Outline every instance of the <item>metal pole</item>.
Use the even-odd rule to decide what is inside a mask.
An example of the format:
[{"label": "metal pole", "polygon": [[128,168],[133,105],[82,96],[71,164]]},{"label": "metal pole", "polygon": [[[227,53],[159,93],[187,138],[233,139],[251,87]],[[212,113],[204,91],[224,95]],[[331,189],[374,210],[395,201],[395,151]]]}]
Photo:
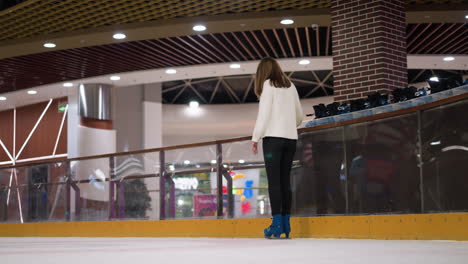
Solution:
[{"label": "metal pole", "polygon": [[422,143],[423,145],[422,138],[422,111],[418,109],[417,113],[418,121],[418,127],[417,131],[418,135],[418,143],[417,141],[418,149],[418,156],[420,183],[420,191],[421,209],[421,213],[424,213],[425,210],[424,205],[424,186],[423,173],[423,169],[424,163],[422,155]]},{"label": "metal pole", "polygon": [[71,182],[71,186],[75,192],[75,220],[78,221],[80,220],[81,207],[80,194],[80,190],[78,186],[73,182]]},{"label": "metal pole", "polygon": [[160,195],[160,220],[164,220],[166,217],[166,209],[165,196],[166,198],[165,191],[165,179],[166,175],[165,160],[165,153],[163,150],[159,152],[160,164],[160,169],[159,173],[160,177],[159,185]]},{"label": "metal pole", "polygon": [[66,208],[65,217],[66,221],[70,221],[71,219],[71,179],[72,177],[71,172],[71,168],[70,161],[67,161],[66,164],[67,168],[66,173]]},{"label": "metal pole", "polygon": [[342,129],[343,150],[344,156],[344,160],[343,165],[344,163],[344,167],[345,187],[345,200],[346,214],[349,214],[349,205],[348,178],[349,173],[348,172],[348,165],[347,146],[346,136],[345,132],[346,126],[343,126]]},{"label": "metal pole", "polygon": [[120,219],[124,219],[125,217],[125,185],[122,183],[124,182],[117,182],[118,198],[119,217]]},{"label": "metal pole", "polygon": [[175,184],[171,176],[169,174],[168,176],[168,180],[170,184],[170,199],[169,197],[170,205],[170,216],[173,218],[177,217],[176,216],[176,209],[175,188]]},{"label": "metal pole", "polygon": [[216,146],[217,146],[216,150],[217,160],[217,217],[222,219],[223,215],[223,201],[222,180],[223,175],[222,155],[222,145],[218,143]]},{"label": "metal pole", "polygon": [[234,199],[232,190],[233,188],[233,182],[232,178],[228,172],[228,171],[223,168],[223,175],[224,177],[227,181],[227,192],[228,204],[228,218],[233,218],[234,216]]},{"label": "metal pole", "polygon": [[114,192],[115,186],[114,188],[114,183],[113,179],[115,178],[115,162],[114,157],[109,157],[109,168],[110,172],[109,187],[109,206],[108,210],[109,214],[109,220],[110,220],[115,217],[115,209],[114,196]]}]

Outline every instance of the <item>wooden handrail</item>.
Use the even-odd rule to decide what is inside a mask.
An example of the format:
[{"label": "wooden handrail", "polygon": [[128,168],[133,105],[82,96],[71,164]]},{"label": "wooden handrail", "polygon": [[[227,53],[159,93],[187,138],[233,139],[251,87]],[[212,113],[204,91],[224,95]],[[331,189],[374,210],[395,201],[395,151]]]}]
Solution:
[{"label": "wooden handrail", "polygon": [[[246,136],[244,137],[240,137],[228,139],[180,145],[132,151],[90,156],[66,159],[53,159],[37,162],[29,162],[21,163],[21,165],[0,167],[0,169],[7,169],[35,165],[35,166],[57,162],[78,161],[112,157],[119,156],[141,154],[163,151],[199,147],[219,144],[223,144],[250,140],[251,136]],[[432,102],[416,106],[393,111],[353,119],[305,128],[299,128],[297,132],[301,133],[324,129],[359,123],[378,120],[380,119],[397,116],[422,110],[433,108],[458,101],[468,98],[468,93],[464,93],[462,94],[442,99]]]}]

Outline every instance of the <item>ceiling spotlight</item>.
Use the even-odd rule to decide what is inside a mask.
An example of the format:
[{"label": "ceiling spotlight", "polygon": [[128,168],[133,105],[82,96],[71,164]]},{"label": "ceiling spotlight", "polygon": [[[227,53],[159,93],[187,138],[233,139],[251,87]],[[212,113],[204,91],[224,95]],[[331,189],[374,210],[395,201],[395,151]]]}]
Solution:
[{"label": "ceiling spotlight", "polygon": [[468,19],[468,15],[467,16],[466,14],[465,19]]},{"label": "ceiling spotlight", "polygon": [[117,81],[121,79],[120,76],[112,76],[111,75],[110,80],[114,81]]},{"label": "ceiling spotlight", "polygon": [[63,87],[73,87],[73,83],[67,82],[65,83],[63,83]]},{"label": "ceiling spotlight", "polygon": [[301,65],[306,65],[310,64],[310,60],[304,59],[302,60],[300,60],[299,63]]},{"label": "ceiling spotlight", "polygon": [[456,58],[450,56],[448,57],[444,57],[443,60],[446,61],[452,61]]},{"label": "ceiling spotlight", "polygon": [[439,82],[439,78],[436,76],[434,76],[429,79],[430,81]]},{"label": "ceiling spotlight", "polygon": [[245,160],[241,159],[237,162],[239,162],[241,164],[245,163]]},{"label": "ceiling spotlight", "polygon": [[241,67],[240,64],[231,64],[230,67],[232,69],[239,69]]},{"label": "ceiling spotlight", "polygon": [[197,26],[196,24],[193,28],[194,31],[199,31],[197,32],[204,31],[206,30],[206,26],[199,24]]},{"label": "ceiling spotlight", "polygon": [[199,103],[196,101],[192,101],[189,103],[189,107],[193,109],[194,109],[199,107]]},{"label": "ceiling spotlight", "polygon": [[186,165],[190,164],[190,161],[188,160],[184,160],[183,164],[184,163]]},{"label": "ceiling spotlight", "polygon": [[164,72],[166,72],[166,74],[174,74],[178,72],[174,69],[168,69]]},{"label": "ceiling spotlight", "polygon": [[113,35],[113,38],[116,39],[120,40],[121,39],[125,39],[126,37],[126,35],[122,33],[117,33]]},{"label": "ceiling spotlight", "polygon": [[43,46],[46,48],[55,48],[56,46],[56,44],[52,43],[45,43]]},{"label": "ceiling spotlight", "polygon": [[295,22],[291,19],[284,19],[279,22],[284,25],[289,25],[294,23]]},{"label": "ceiling spotlight", "polygon": [[0,96],[0,101],[4,101],[8,99],[7,98],[3,96]]},{"label": "ceiling spotlight", "polygon": [[37,94],[37,91],[33,90],[30,90],[26,92],[29,93],[27,94],[33,95]]}]

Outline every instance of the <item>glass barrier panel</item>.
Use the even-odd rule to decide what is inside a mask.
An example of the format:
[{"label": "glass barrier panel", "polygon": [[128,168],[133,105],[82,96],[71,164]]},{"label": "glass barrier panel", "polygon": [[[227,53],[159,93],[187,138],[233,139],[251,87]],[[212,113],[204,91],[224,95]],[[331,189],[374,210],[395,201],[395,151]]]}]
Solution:
[{"label": "glass barrier panel", "polygon": [[[7,187],[3,194],[5,198],[4,203],[6,206],[6,211],[4,208],[3,218],[4,222],[13,223],[21,223],[28,222],[30,217],[34,219],[34,215],[30,214],[28,215],[28,200],[28,195],[29,187],[28,180],[25,176],[28,171],[26,167],[20,167],[16,168],[8,169],[3,170],[3,177],[2,183],[6,183]],[[38,215],[40,211],[36,210],[37,214]]]},{"label": "glass barrier panel", "polygon": [[[247,218],[270,217],[271,213],[268,191],[268,185],[266,172],[264,163],[262,142],[258,143],[258,154],[253,154],[251,140],[228,143],[222,145],[223,153],[223,166],[226,170],[226,177],[230,178],[232,182],[233,206],[233,218]],[[228,181],[223,176],[223,190],[227,191]]]},{"label": "glass barrier panel", "polygon": [[165,185],[165,219],[172,219],[201,218],[212,218],[216,216],[217,210],[217,202],[216,195],[217,191],[216,177],[217,173],[216,170],[217,166],[216,159],[216,145],[171,150],[165,151],[166,184]]},{"label": "glass barrier panel", "polygon": [[3,222],[7,222],[8,215],[8,211],[9,197],[11,194],[11,185],[10,181],[14,180],[13,179],[11,175],[11,169],[0,169],[0,223]]},{"label": "glass barrier panel", "polygon": [[295,159],[296,163],[293,167],[291,176],[292,180],[293,199],[292,214],[300,216],[346,214],[346,177],[344,168],[345,164],[343,137],[343,127],[301,133],[298,141]]},{"label": "glass barrier panel", "polygon": [[125,219],[158,220],[160,211],[160,194],[159,190],[160,180],[159,152],[146,153],[117,156],[114,158],[115,162],[113,171],[114,179],[113,177],[115,191],[114,204],[117,219]]},{"label": "glass barrier panel", "polygon": [[418,160],[419,151],[418,144],[418,119],[415,113],[385,119],[345,126],[347,166],[348,170],[349,213],[354,214],[387,213],[421,213],[420,175]]},{"label": "glass barrier panel", "polygon": [[422,142],[423,164],[424,212],[468,211],[468,186],[467,182],[468,160],[468,123],[467,119],[468,107],[468,99],[463,101],[422,111],[422,130],[421,134]]},{"label": "glass barrier panel", "polygon": [[110,212],[111,197],[115,197],[115,187],[109,183],[111,176],[110,164],[111,160],[110,158],[100,158],[98,159],[82,160],[70,162],[72,179],[71,190],[71,221],[102,221],[110,219],[115,216],[116,211]]}]

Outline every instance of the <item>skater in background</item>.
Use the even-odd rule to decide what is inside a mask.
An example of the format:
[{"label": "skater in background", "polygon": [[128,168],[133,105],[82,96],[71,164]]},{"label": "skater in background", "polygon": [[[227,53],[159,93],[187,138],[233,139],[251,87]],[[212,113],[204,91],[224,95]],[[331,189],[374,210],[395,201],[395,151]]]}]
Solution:
[{"label": "skater in background", "polygon": [[263,138],[263,148],[264,158],[268,181],[268,188],[273,219],[271,225],[263,231],[266,238],[280,238],[281,234],[285,233],[286,237],[289,237],[290,229],[290,215],[292,195],[290,180],[290,174],[298,136],[297,131],[297,127],[302,123],[303,117],[302,109],[297,91],[294,85],[282,71],[278,63],[273,58],[266,58],[261,60],[258,66],[255,78],[255,93],[260,101],[258,114],[252,138],[252,150],[255,155],[258,151],[258,141]]}]

